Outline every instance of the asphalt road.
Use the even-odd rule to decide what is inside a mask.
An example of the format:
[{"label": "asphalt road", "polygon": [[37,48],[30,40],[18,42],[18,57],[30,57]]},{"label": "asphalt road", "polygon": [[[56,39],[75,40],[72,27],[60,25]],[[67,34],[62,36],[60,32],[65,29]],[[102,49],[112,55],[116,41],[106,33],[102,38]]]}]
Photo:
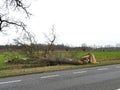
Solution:
[{"label": "asphalt road", "polygon": [[91,68],[79,69],[71,70],[59,71],[47,73],[38,74],[34,74],[21,76],[6,78],[1,78],[0,81],[0,90],[120,90],[120,65],[108,65],[110,66],[95,67]]}]

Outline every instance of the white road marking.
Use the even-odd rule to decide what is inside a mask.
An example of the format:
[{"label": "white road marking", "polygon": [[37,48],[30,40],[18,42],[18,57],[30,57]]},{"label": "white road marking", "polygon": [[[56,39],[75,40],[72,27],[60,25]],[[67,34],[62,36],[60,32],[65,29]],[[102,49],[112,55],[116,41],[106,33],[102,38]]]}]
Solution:
[{"label": "white road marking", "polygon": [[2,84],[7,84],[12,83],[21,82],[23,80],[13,80],[15,81],[10,81],[4,82],[0,82],[0,86]]},{"label": "white road marking", "polygon": [[109,68],[99,68],[101,69],[96,69],[99,70],[107,70]]},{"label": "white road marking", "polygon": [[86,73],[88,71],[76,71],[78,72],[73,72],[73,74],[75,74]]},{"label": "white road marking", "polygon": [[43,76],[39,78],[50,78],[59,76],[61,76],[57,74],[55,75]]}]

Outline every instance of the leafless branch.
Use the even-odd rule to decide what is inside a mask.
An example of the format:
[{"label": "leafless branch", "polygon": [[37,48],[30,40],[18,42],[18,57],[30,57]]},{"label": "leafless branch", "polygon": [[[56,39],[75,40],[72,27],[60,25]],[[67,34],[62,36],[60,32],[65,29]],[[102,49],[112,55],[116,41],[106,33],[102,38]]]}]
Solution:
[{"label": "leafless branch", "polygon": [[26,28],[26,26],[23,22],[19,21],[11,21],[7,19],[2,19],[2,16],[0,16],[0,31],[3,31],[3,29],[10,26],[11,25],[15,25],[13,26],[22,28],[22,30],[25,30]]},{"label": "leafless branch", "polygon": [[[45,58],[49,52],[49,51],[51,51],[54,44],[54,43],[56,39],[56,35],[55,32],[54,32],[55,28],[53,24],[52,28],[51,28],[51,33],[50,33],[50,36],[48,36],[48,35],[44,34],[45,35],[45,37],[48,41],[47,41],[48,45],[45,51]],[[51,36],[51,37],[50,36]]]},{"label": "leafless branch", "polygon": [[[21,8],[26,14],[28,18],[31,14],[32,13],[29,13],[27,9],[27,8],[31,5],[27,6],[23,3],[23,0],[5,0],[4,2],[6,6],[7,9],[9,6],[10,6],[14,8],[16,11],[16,9],[20,10]],[[25,3],[25,0],[24,1]]]},{"label": "leafless branch", "polygon": [[[11,12],[8,11],[11,11],[12,8],[12,12],[13,11],[17,9],[19,11],[21,11],[22,9],[23,13],[24,13],[28,16],[26,17],[30,17],[31,13],[29,13],[28,8],[30,5],[27,5],[28,1],[29,0],[3,0],[1,1],[2,3],[1,2],[0,6],[1,4],[0,9],[1,10],[4,12],[0,12],[0,30],[1,32],[5,31],[5,28],[10,28],[8,27],[12,26],[16,27],[17,31],[19,29],[21,29],[25,31],[26,27],[25,23],[21,22],[23,21],[14,20],[10,17],[12,16],[9,16]],[[5,13],[4,11],[5,9]],[[7,16],[6,14],[7,12]],[[3,18],[4,17],[6,18]]]}]

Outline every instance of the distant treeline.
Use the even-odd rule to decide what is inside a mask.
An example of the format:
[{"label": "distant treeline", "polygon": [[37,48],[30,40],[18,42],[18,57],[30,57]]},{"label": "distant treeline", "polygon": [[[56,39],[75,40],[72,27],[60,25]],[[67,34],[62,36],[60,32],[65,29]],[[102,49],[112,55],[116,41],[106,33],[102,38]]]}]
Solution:
[{"label": "distant treeline", "polygon": [[[59,45],[53,45],[52,47],[52,51],[87,51],[85,52],[90,51],[104,51],[102,52],[107,51],[120,51],[120,47],[114,47],[110,46],[98,47],[94,46],[96,47],[91,46],[93,47],[87,46],[73,47],[62,44],[57,44]],[[13,45],[0,45],[0,51],[12,51],[10,50],[15,51],[23,49],[23,46]],[[42,51],[46,49],[48,45],[44,44],[36,44],[38,45],[33,45],[37,47],[37,51],[38,50]]]}]

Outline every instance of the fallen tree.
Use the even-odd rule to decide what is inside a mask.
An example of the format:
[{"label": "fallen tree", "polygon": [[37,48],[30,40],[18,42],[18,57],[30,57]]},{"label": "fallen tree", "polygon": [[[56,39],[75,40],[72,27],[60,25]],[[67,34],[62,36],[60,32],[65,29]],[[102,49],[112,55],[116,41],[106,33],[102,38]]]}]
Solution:
[{"label": "fallen tree", "polygon": [[95,55],[90,53],[88,54],[83,56],[79,59],[64,58],[52,58],[46,57],[48,58],[44,57],[38,57],[40,56],[36,57],[34,57],[23,59],[25,58],[21,59],[17,58],[11,59],[6,61],[6,63],[11,64],[30,64],[40,66],[46,66],[61,65],[66,65],[64,64],[68,65],[66,64],[73,65],[80,65],[93,63],[94,64],[98,63],[96,60],[95,56],[93,56]]}]

